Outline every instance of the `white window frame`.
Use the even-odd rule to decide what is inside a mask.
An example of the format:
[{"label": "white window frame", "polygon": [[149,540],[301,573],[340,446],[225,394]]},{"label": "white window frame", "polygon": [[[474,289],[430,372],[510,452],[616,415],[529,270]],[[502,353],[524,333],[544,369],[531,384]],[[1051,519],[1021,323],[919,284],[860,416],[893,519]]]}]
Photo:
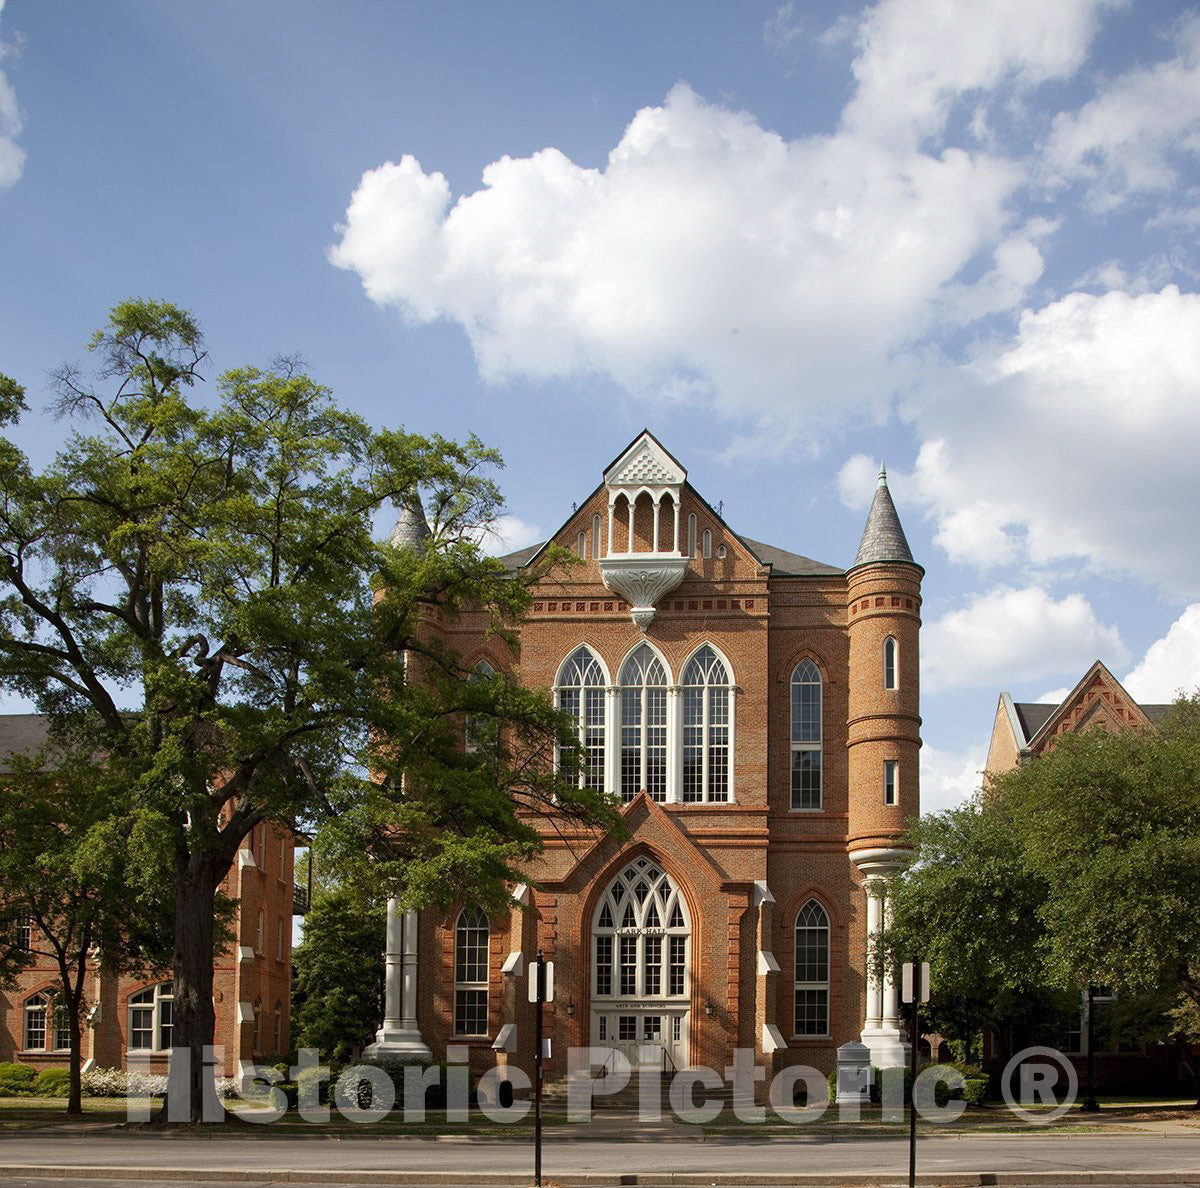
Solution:
[{"label": "white window frame", "polygon": [[[48,997],[39,991],[25,1000],[22,1016],[22,1050],[28,1052],[43,1052],[48,1050],[47,1045],[50,1035],[51,1015]],[[37,1030],[40,1034],[40,1042],[31,1042],[35,1035],[32,1025],[40,1020]]]},{"label": "white window frame", "polygon": [[[578,786],[608,789],[614,783],[610,747],[612,737],[610,681],[607,669],[595,650],[585,643],[574,647],[560,665],[555,683],[555,706],[572,712],[568,706],[564,706],[564,693],[578,693],[577,707],[573,713],[577,734],[583,753],[583,761],[578,778]],[[597,697],[600,705],[599,746],[589,749],[587,743],[589,730],[588,713],[592,699]],[[589,755],[599,754],[600,770],[598,778],[593,777],[593,768],[588,762]],[[564,679],[573,666],[581,680],[579,684],[565,684]],[[598,682],[590,680],[593,666]],[[587,663],[580,658],[585,652],[587,657]],[[556,769],[560,759],[556,753]]]},{"label": "white window frame", "polygon": [[[679,705],[676,721],[677,738],[673,748],[678,760],[678,802],[686,804],[717,803],[735,803],[736,686],[732,666],[723,652],[710,641],[704,641],[690,654],[681,667]],[[686,799],[683,783],[687,725],[686,719],[688,690],[702,689],[701,706],[701,793],[699,799]],[[722,724],[712,722],[712,703],[711,691],[715,689],[725,691],[727,708],[726,777],[725,797],[714,798],[710,786],[710,759],[712,726]],[[707,648],[725,672],[725,683],[706,682],[702,685],[688,684],[689,670]]]},{"label": "white window frame", "polygon": [[689,513],[687,520],[687,558],[695,558],[697,550],[697,529],[698,525],[696,513]]},{"label": "white window frame", "polygon": [[[127,1004],[127,1034],[126,1045],[128,1051],[155,1052],[170,1052],[170,1045],[163,1046],[164,1030],[169,1031],[173,1039],[173,984],[168,982],[146,987],[129,997]],[[135,1046],[134,1039],[135,1030],[142,1032],[149,1030],[151,1038],[151,1047]],[[134,1011],[149,1011],[150,1027],[134,1027]]]},{"label": "white window frame", "polygon": [[[789,719],[790,727],[789,780],[788,788],[790,810],[794,812],[821,812],[824,808],[823,718],[824,710],[824,684],[819,665],[810,657],[804,657],[793,668],[789,684]],[[817,804],[797,804],[797,790],[794,785],[795,756],[802,753],[817,755]],[[817,706],[817,738],[797,738],[798,734],[804,733],[798,720],[797,689],[816,688]]]},{"label": "white window frame", "polygon": [[[490,1033],[490,1003],[491,938],[490,921],[479,907],[463,907],[456,919],[454,930],[454,985],[452,1026],[454,1035],[482,1039]],[[481,1031],[461,1031],[460,1025],[465,1023],[468,1009],[478,1010],[479,1000],[475,999],[468,1007],[467,995],[482,995],[483,1027]],[[477,977],[480,971],[479,947],[483,949],[482,980]],[[478,937],[482,931],[482,945]]]},{"label": "white window frame", "polygon": [[883,761],[883,797],[885,806],[897,806],[900,802],[900,765],[898,759],[888,759]]},{"label": "white window frame", "polygon": [[[632,800],[640,790],[648,788],[650,737],[650,690],[661,690],[663,702],[662,738],[663,778],[662,794],[650,798],[663,802],[670,801],[672,792],[672,685],[670,668],[662,654],[647,641],[642,641],[633,648],[621,664],[618,674],[615,702],[617,722],[612,732],[615,736],[616,762],[614,766],[614,790],[623,803]],[[624,786],[625,722],[626,698],[637,694],[639,721],[639,781],[633,795],[627,796]],[[646,677],[657,668],[661,673],[662,681],[651,682]],[[639,680],[631,680],[635,665],[639,670]]]},{"label": "white window frame", "polygon": [[[821,1039],[829,1036],[831,1008],[830,998],[831,942],[831,926],[828,912],[818,900],[810,897],[796,914],[794,925],[793,1002],[792,1025],[794,1039]],[[801,978],[801,930],[824,934],[824,977],[819,979]],[[823,994],[824,1024],[824,1031],[799,1030],[799,995],[811,993]],[[823,922],[813,922],[809,912],[809,908],[815,908]],[[807,975],[812,970],[804,969]]]},{"label": "white window frame", "polygon": [[883,652],[883,689],[893,691],[899,689],[899,648],[898,643],[894,636],[889,635],[884,639]]}]

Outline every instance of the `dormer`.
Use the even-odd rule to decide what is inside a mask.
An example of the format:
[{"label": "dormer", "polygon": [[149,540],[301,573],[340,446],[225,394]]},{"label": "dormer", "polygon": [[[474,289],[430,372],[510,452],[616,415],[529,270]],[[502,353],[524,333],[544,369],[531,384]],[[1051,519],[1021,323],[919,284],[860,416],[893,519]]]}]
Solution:
[{"label": "dormer", "polygon": [[605,550],[599,561],[603,583],[630,604],[632,619],[644,633],[653,619],[657,602],[677,586],[683,577],[688,563],[680,539],[680,496],[687,476],[686,471],[648,431],[643,431],[605,471],[604,484],[608,497],[608,528]]}]

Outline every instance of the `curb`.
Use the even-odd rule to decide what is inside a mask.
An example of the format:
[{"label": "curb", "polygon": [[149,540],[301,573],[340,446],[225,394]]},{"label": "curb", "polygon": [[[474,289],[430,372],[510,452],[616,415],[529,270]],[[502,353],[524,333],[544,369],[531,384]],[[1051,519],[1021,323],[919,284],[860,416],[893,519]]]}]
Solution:
[{"label": "curb", "polygon": [[[13,1164],[0,1166],[0,1178],[54,1178],[85,1181],[132,1180],[157,1180],[231,1183],[247,1182],[293,1184],[340,1184],[418,1186],[447,1185],[530,1185],[530,1173],[481,1173],[442,1171],[328,1170],[253,1170],[242,1167],[222,1169],[68,1166]],[[552,1173],[545,1178],[559,1188],[595,1188],[630,1185],[636,1188],[665,1188],[669,1186],[795,1186],[799,1188],[890,1188],[908,1183],[903,1173],[868,1176],[857,1173],[644,1173]],[[1053,1188],[1062,1185],[1200,1185],[1200,1171],[1164,1171],[942,1172],[917,1174],[917,1183],[928,1188],[973,1188],[977,1186],[1017,1186]]]}]

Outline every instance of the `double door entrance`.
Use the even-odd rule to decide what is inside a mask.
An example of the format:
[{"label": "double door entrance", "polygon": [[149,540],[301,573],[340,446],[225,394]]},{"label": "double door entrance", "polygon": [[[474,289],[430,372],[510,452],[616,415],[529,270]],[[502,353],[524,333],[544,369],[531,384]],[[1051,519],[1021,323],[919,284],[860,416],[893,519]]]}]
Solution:
[{"label": "double door entrance", "polygon": [[671,1073],[688,1065],[688,1009],[666,1005],[624,1004],[617,1002],[592,1009],[590,1042],[593,1047],[614,1048],[620,1051],[634,1068],[652,1066]]}]

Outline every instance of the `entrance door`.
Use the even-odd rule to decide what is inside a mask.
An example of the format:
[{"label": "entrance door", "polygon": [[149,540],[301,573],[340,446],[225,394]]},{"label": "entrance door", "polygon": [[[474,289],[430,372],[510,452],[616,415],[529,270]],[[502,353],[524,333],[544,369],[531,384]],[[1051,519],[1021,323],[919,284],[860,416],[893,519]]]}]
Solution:
[{"label": "entrance door", "polygon": [[619,1050],[633,1067],[650,1066],[671,1072],[687,1066],[687,1011],[648,1007],[644,1002],[633,1006],[614,1005],[592,1011],[591,1044],[594,1048]]}]

